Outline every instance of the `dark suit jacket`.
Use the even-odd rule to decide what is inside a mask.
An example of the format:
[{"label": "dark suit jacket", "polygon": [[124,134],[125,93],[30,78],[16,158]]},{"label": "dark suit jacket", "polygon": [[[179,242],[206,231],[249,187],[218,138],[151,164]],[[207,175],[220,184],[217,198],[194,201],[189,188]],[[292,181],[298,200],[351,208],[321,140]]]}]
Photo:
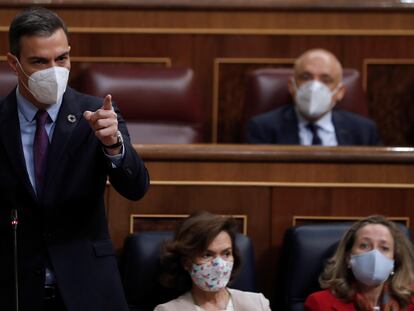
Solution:
[{"label": "dark suit jacket", "polygon": [[[85,110],[95,111],[102,106],[103,99],[85,95],[68,88],[65,93],[56,123],[53,138],[49,149],[43,198],[37,199],[28,177],[22,148],[15,92],[10,93],[0,104],[0,190],[0,310],[13,310],[12,303],[14,295],[12,229],[10,223],[11,208],[18,209],[19,218],[18,235],[18,247],[20,311],[36,311],[41,309],[41,300],[45,275],[45,264],[49,257],[54,270],[61,293],[69,311],[77,311],[128,310],[121,284],[113,247],[108,231],[103,198],[107,177],[116,190],[128,199],[137,200],[145,194],[149,184],[149,178],[145,166],[131,145],[124,120],[119,115],[119,128],[124,137],[125,155],[121,166],[117,168],[112,167],[94,133],[82,115]],[[76,116],[76,122],[72,123],[67,119],[70,114]]]},{"label": "dark suit jacket", "polygon": [[[246,140],[248,143],[263,144],[300,144],[298,126],[298,122],[293,105],[287,105],[266,113],[254,117],[247,123]],[[336,134],[338,145],[379,145],[381,142],[374,122],[364,117],[345,111],[334,109],[332,112],[332,119]]]},{"label": "dark suit jacket", "polygon": [[[355,311],[354,303],[347,303],[335,297],[329,289],[325,290],[319,291],[312,294],[306,299],[305,304],[305,311],[322,311],[327,310],[338,311]],[[411,298],[411,304],[407,307],[407,311],[414,311],[414,298]]]}]

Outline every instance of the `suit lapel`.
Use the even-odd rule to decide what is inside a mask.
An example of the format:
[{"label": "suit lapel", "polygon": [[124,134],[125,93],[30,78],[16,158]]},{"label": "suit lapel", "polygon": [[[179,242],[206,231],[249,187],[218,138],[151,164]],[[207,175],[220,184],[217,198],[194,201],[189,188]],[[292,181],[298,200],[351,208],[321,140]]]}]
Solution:
[{"label": "suit lapel", "polygon": [[243,305],[243,301],[240,301],[239,296],[236,292],[228,288],[229,293],[230,293],[233,304],[234,310],[241,311],[245,310],[245,307]]},{"label": "suit lapel", "polygon": [[28,175],[23,150],[21,139],[21,135],[18,115],[16,95],[15,91],[12,91],[6,98],[3,103],[0,111],[0,123],[3,128],[0,132],[0,138],[4,144],[7,156],[14,169],[24,185],[33,198],[36,199],[36,196]]},{"label": "suit lapel", "polygon": [[230,293],[233,304],[234,310],[241,311],[262,310],[263,310],[262,306],[257,306],[258,300],[254,299],[252,299],[249,297],[247,292],[244,293],[244,292],[228,288],[229,293]]},{"label": "suit lapel", "polygon": [[289,105],[285,111],[283,113],[283,118],[284,122],[282,123],[280,133],[283,133],[280,137],[280,141],[278,141],[278,144],[298,144],[300,143],[298,131],[298,124],[296,115],[294,110],[294,106],[293,105]]},{"label": "suit lapel", "polygon": [[332,120],[334,127],[338,145],[352,145],[352,141],[351,136],[348,129],[348,125],[344,121],[341,115],[338,111],[334,110],[332,112]]},{"label": "suit lapel", "polygon": [[76,93],[68,87],[63,98],[61,107],[58,114],[51,144],[48,154],[46,173],[45,190],[52,179],[53,181],[53,176],[62,164],[62,157],[68,150],[68,143],[71,138],[74,131],[82,117],[82,112],[76,100]]}]

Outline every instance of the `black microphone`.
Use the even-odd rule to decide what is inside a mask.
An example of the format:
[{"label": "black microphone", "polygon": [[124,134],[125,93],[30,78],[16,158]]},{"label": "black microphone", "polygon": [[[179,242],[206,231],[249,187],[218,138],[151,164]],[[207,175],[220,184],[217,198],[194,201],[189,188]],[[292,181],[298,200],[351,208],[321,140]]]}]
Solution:
[{"label": "black microphone", "polygon": [[19,311],[19,296],[18,275],[18,254],[17,233],[17,228],[19,223],[17,209],[16,210],[15,208],[11,210],[11,223],[13,231],[13,240],[14,262],[14,269],[15,291],[15,311]]},{"label": "black microphone", "polygon": [[14,230],[17,229],[18,221],[18,216],[17,209],[12,209],[11,212],[11,223],[13,227]]}]

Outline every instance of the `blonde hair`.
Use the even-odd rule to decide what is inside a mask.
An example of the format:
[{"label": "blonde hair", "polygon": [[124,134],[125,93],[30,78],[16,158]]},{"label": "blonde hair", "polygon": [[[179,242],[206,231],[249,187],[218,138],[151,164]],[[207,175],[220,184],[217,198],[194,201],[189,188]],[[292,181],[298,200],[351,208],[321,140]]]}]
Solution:
[{"label": "blonde hair", "polygon": [[334,255],[328,260],[323,273],[319,279],[320,286],[325,289],[330,289],[337,298],[347,301],[352,301],[356,293],[352,285],[355,279],[351,271],[348,266],[348,258],[355,241],[356,233],[363,227],[369,224],[380,224],[388,228],[394,240],[394,273],[389,279],[389,287],[391,295],[397,300],[401,308],[408,306],[413,295],[414,273],[413,263],[414,261],[414,251],[411,243],[404,233],[398,228],[396,224],[379,215],[374,215],[363,219],[353,224],[349,230],[345,233],[340,242]]}]

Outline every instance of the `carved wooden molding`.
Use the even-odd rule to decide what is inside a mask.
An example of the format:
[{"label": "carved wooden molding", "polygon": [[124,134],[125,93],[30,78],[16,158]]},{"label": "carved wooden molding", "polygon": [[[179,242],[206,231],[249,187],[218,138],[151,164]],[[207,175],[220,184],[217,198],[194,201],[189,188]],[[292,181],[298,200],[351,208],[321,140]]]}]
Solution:
[{"label": "carved wooden molding", "polygon": [[[130,8],[153,9],[194,9],[203,10],[220,9],[225,10],[236,9],[240,10],[257,9],[282,9],[287,10],[310,9],[321,9],[330,10],[334,9],[359,10],[364,10],[371,9],[380,10],[405,9],[414,8],[414,1],[406,0],[338,0],[334,1],[330,0],[237,0],[226,1],[218,0],[150,0],[90,0],[86,1],[82,0],[38,0],[35,4],[51,7],[94,8]],[[33,5],[33,0],[0,0],[0,7],[7,8]]]},{"label": "carved wooden molding", "polygon": [[[292,226],[294,226],[312,223],[316,223],[339,222],[346,222],[350,221],[354,222],[366,217],[367,216],[359,216],[361,217],[355,216],[293,216],[292,222]],[[409,228],[410,226],[410,217],[387,217],[387,219],[395,222],[400,223]]]},{"label": "carved wooden molding", "polygon": [[350,147],[292,146],[258,145],[209,144],[167,145],[135,144],[135,148],[144,160],[148,161],[168,159],[168,161],[179,161],[183,160],[200,161],[208,160],[233,161],[243,162],[248,161],[273,162],[325,162],[330,163],[335,162],[364,163],[410,163],[414,162],[414,148],[408,147]]},{"label": "carved wooden molding", "polygon": [[[130,232],[131,234],[138,231],[174,231],[176,226],[178,222],[185,218],[189,216],[188,214],[130,214]],[[232,216],[237,223],[241,233],[247,235],[247,229],[248,215],[222,215],[225,216]]]}]

